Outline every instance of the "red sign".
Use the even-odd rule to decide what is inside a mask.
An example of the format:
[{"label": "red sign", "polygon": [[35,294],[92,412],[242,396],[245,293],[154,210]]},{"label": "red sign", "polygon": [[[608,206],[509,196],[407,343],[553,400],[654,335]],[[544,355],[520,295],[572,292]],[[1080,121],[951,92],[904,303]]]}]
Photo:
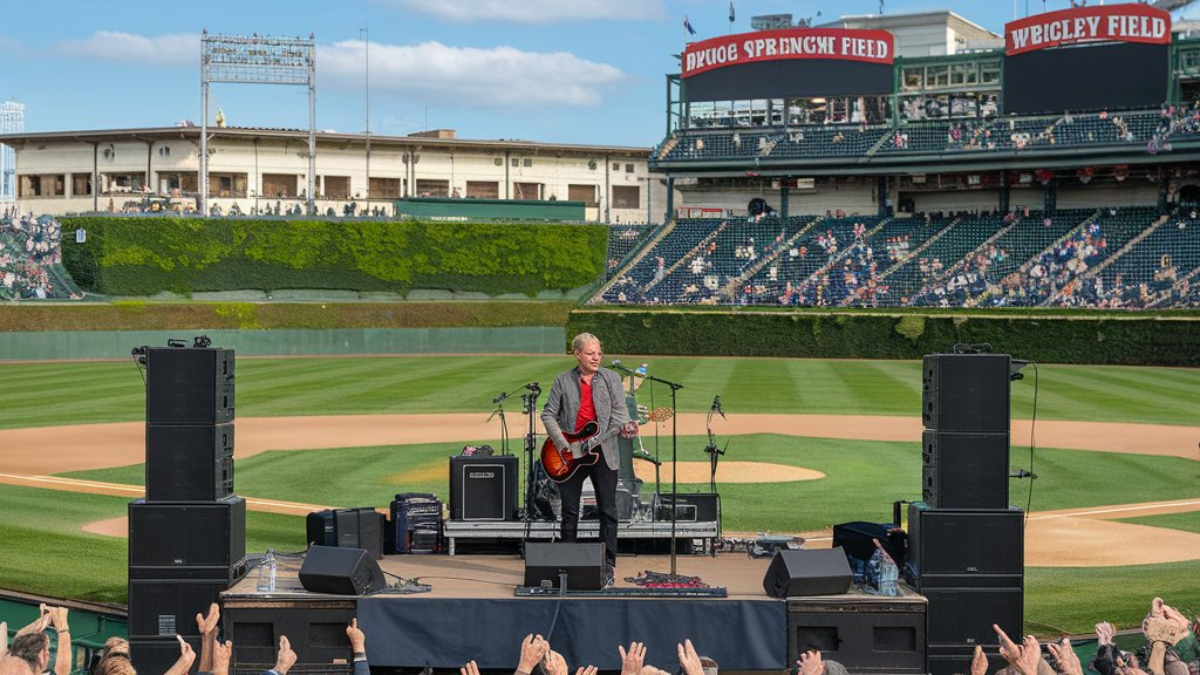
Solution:
[{"label": "red sign", "polygon": [[894,41],[892,33],[881,30],[826,29],[784,29],[718,37],[690,44],[685,48],[682,59],[682,77],[688,77],[722,67],[774,60],[807,59],[830,59],[859,61],[889,65],[893,63]]},{"label": "red sign", "polygon": [[1006,55],[1010,56],[1036,50],[1081,42],[1102,41],[1132,42],[1155,44],[1169,44],[1171,40],[1171,15],[1166,11],[1144,4],[1126,4],[1120,5],[1083,7],[1041,14],[1006,23]]}]

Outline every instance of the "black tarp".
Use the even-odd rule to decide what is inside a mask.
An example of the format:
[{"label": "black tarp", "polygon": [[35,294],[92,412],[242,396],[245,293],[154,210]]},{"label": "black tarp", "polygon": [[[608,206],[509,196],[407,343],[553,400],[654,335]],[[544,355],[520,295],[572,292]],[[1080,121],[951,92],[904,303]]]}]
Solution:
[{"label": "black tarp", "polygon": [[1056,113],[1090,110],[1157,107],[1166,100],[1169,77],[1169,45],[1130,43],[1107,44],[1053,48],[1004,57],[1003,108],[1006,114]]},{"label": "black tarp", "polygon": [[358,621],[367,636],[368,655],[371,666],[457,668],[474,659],[481,669],[514,669],[523,637],[534,632],[547,637],[555,650],[563,654],[572,670],[579,665],[594,665],[603,670],[620,670],[621,664],[617,646],[634,640],[647,643],[647,662],[672,673],[679,668],[675,645],[690,637],[700,655],[712,657],[723,670],[777,670],[785,666],[787,647],[786,602],[770,599],[563,599],[556,621],[555,612],[559,599],[447,599],[415,596],[377,596],[358,600]]},{"label": "black tarp", "polygon": [[848,60],[828,59],[788,59],[752,63],[718,68],[684,79],[684,91],[687,101],[748,100],[791,97],[861,95],[887,95],[893,92],[893,65]]}]

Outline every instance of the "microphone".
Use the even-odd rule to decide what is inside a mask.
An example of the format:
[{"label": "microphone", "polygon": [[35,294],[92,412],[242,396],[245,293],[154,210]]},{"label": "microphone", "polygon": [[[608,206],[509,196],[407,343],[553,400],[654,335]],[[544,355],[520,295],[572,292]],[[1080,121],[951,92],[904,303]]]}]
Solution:
[{"label": "microphone", "polygon": [[504,401],[508,396],[508,392],[502,392],[499,396],[493,399],[492,404],[498,404]]}]

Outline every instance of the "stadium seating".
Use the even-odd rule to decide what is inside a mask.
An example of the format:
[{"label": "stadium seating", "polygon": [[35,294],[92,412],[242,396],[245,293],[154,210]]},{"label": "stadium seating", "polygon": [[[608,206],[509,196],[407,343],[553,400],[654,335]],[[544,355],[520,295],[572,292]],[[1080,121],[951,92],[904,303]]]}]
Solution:
[{"label": "stadium seating", "polygon": [[609,227],[606,260],[607,258],[605,281],[611,279],[624,261],[644,240],[646,228],[639,226],[629,226],[613,225]]},{"label": "stadium seating", "polygon": [[641,304],[714,304],[828,306],[1038,306],[1155,307],[1197,306],[1200,294],[1200,217],[1160,218],[1154,206],[1098,209],[1061,209],[1047,219],[1040,211],[1021,217],[993,214],[934,219],[922,216],[901,218],[797,216],[786,219],[681,220],[650,235],[652,241],[594,302]]}]

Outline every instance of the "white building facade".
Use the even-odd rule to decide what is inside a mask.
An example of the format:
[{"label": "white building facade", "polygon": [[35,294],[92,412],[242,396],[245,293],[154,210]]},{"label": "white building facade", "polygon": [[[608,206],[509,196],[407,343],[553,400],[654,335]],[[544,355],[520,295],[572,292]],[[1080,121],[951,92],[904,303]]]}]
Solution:
[{"label": "white building facade", "polygon": [[[443,130],[400,137],[371,135],[369,159],[364,134],[318,133],[316,164],[316,204],[318,213],[341,215],[352,202],[359,213],[380,211],[393,216],[395,200],[411,197],[566,200],[585,202],[588,221],[636,224],[661,221],[666,195],[664,183],[646,170],[650,148],[457,139],[453,131]],[[0,141],[15,149],[14,187],[17,206],[24,212],[55,214],[124,211],[154,198],[195,209],[199,188],[200,158],[198,127],[172,127],[144,129],[1,134]],[[288,212],[307,201],[307,132],[298,130],[223,128],[209,130],[209,206],[250,215],[281,207]]]}]

